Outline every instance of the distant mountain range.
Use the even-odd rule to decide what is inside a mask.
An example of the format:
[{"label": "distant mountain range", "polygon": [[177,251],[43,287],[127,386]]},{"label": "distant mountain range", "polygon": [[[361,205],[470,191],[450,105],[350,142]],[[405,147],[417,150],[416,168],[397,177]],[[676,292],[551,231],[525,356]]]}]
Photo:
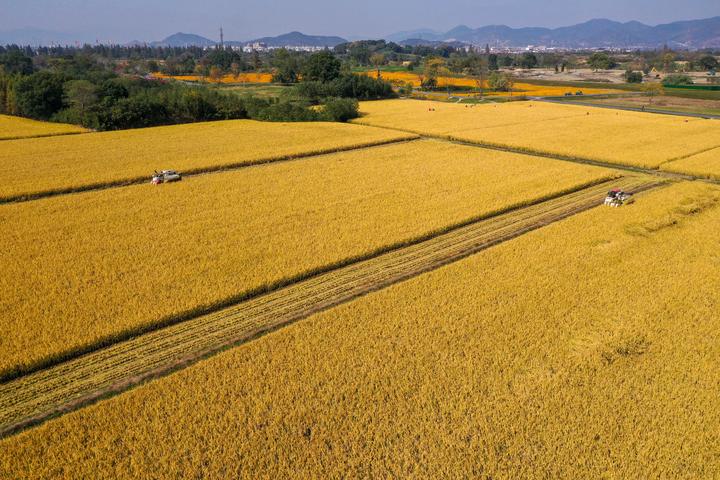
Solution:
[{"label": "distant mountain range", "polygon": [[[215,41],[206,38],[195,34],[190,34],[179,32],[178,33],[171,35],[160,41],[151,42],[150,46],[173,47],[186,47],[190,46],[207,47],[215,45]],[[136,44],[138,42],[132,42]]]},{"label": "distant mountain range", "polygon": [[342,43],[347,43],[346,39],[335,36],[316,36],[306,35],[300,32],[295,31],[290,33],[274,37],[264,37],[245,43],[253,43],[257,42],[276,47],[289,46],[302,46],[325,47],[331,48]]},{"label": "distant mountain range", "polygon": [[[399,32],[385,37],[389,41],[411,45],[443,43],[485,45],[504,47],[524,47],[531,45],[571,48],[624,48],[628,47],[655,48],[667,45],[672,48],[720,48],[720,17],[698,20],[682,21],[656,26],[649,26],[636,21],[623,23],[605,19],[597,19],[576,25],[552,29],[537,27],[513,28],[502,25],[493,25],[476,28],[460,25],[446,32],[424,29]],[[0,32],[0,44],[39,45],[73,45],[77,43],[92,42],[87,36],[29,28]],[[314,36],[295,31],[274,37],[265,37],[247,41],[226,41],[228,45],[240,46],[257,42],[275,47],[292,46],[333,47],[347,41],[339,36]],[[217,45],[217,41],[194,34],[180,32],[150,44],[156,46],[171,46],[176,47],[193,46],[206,47]],[[145,42],[133,41],[130,45],[146,44]]]},{"label": "distant mountain range", "polygon": [[385,37],[386,40],[413,45],[425,43],[448,42],[459,42],[480,45],[488,44],[492,46],[515,47],[522,47],[530,45],[539,45],[570,48],[615,48],[632,47],[655,48],[667,45],[673,48],[720,48],[720,16],[707,19],[675,22],[656,26],[649,26],[635,21],[623,23],[605,19],[597,19],[576,25],[552,29],[536,27],[514,28],[502,25],[487,26],[474,29],[463,25],[458,26],[447,32],[443,33],[428,29],[399,32]]},{"label": "distant mountain range", "polygon": [[[300,32],[295,31],[274,37],[265,37],[248,41],[226,41],[225,44],[235,46],[240,46],[255,43],[262,43],[272,47],[299,46],[326,47],[330,48],[348,41],[340,37],[332,36],[318,36],[306,35]],[[152,42],[152,46],[180,47],[191,46],[205,47],[217,45],[219,42],[194,34],[180,33],[176,33],[160,41]]]}]

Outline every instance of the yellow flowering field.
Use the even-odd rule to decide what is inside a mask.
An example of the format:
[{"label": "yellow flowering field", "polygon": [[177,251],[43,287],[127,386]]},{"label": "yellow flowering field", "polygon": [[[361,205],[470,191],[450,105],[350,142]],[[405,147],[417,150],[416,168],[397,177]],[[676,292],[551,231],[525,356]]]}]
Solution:
[{"label": "yellow flowering field", "polygon": [[149,184],[49,198],[23,203],[0,205],[0,220],[6,233],[0,237],[0,306],[3,335],[0,345],[0,375],[115,336],[210,307],[347,260],[421,237],[449,226],[615,176],[611,170],[427,140],[373,148],[198,177],[158,187]]},{"label": "yellow flowering field", "polygon": [[250,83],[268,83],[272,82],[273,73],[248,72],[236,74],[225,74],[217,80],[207,76],[191,75],[166,75],[158,72],[153,74],[154,78],[165,79],[172,79],[181,81],[194,82],[223,83],[221,84]]},{"label": "yellow flowering field", "polygon": [[60,123],[46,122],[19,117],[0,114],[0,140],[7,140],[25,138],[72,134],[88,132],[88,130],[80,126]]},{"label": "yellow flowering field", "polygon": [[0,478],[387,478],[717,478],[720,474],[720,408],[717,401],[720,367],[718,351],[720,270],[720,188],[696,183],[681,183],[640,196],[635,205],[621,209],[597,208],[533,232],[456,263],[315,316],[176,373],[0,442]]},{"label": "yellow flowering field", "polygon": [[582,159],[657,169],[661,164],[720,146],[720,137],[716,121],[693,118],[538,102],[518,102],[469,106],[457,104],[403,100],[366,102],[361,105],[362,116],[356,123],[394,128],[486,145],[511,148],[533,153],[552,154]]},{"label": "yellow flowering field", "polygon": [[660,169],[667,171],[704,177],[716,180],[720,180],[720,146],[701,153],[679,160],[663,164]]},{"label": "yellow flowering field", "polygon": [[231,120],[87,134],[80,136],[69,136],[10,141],[0,143],[0,198],[76,189],[80,190],[91,186],[149,179],[154,170],[173,169],[186,173],[282,159],[289,157],[328,152],[401,140],[413,136],[385,130],[338,123],[276,123],[245,120]]}]

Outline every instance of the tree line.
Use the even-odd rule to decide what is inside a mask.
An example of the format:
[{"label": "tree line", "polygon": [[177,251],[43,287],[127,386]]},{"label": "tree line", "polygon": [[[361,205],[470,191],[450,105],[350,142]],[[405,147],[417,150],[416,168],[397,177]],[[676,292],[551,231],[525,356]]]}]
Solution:
[{"label": "tree line", "polygon": [[[346,121],[357,116],[357,100],[393,97],[394,93],[390,85],[380,80],[357,76],[342,71],[340,62],[331,52],[322,52],[309,56],[294,73],[284,68],[279,74],[294,74],[297,85],[280,98],[262,98],[236,94],[205,85],[190,85],[179,82],[159,80],[115,72],[115,64],[102,61],[102,57],[78,53],[56,57],[29,57],[22,48],[10,48],[0,53],[0,113],[23,116],[36,119],[79,124],[97,130],[111,130],[200,121],[245,118],[272,121]],[[223,63],[230,57],[217,59]]]}]

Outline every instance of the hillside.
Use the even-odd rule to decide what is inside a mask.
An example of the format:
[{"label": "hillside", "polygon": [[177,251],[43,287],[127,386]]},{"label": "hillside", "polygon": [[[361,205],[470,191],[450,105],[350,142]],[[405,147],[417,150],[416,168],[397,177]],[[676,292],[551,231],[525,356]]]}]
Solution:
[{"label": "hillside", "polygon": [[655,26],[649,26],[636,21],[623,23],[605,19],[596,19],[576,25],[554,29],[534,27],[514,28],[502,25],[491,25],[474,29],[461,25],[443,34],[437,33],[427,29],[389,34],[386,39],[404,44],[411,38],[415,44],[419,40],[438,42],[458,41],[475,44],[486,44],[510,47],[520,47],[530,45],[542,45],[573,48],[610,47],[637,47],[654,48],[667,45],[673,48],[720,48],[720,17],[706,19],[676,22]]}]

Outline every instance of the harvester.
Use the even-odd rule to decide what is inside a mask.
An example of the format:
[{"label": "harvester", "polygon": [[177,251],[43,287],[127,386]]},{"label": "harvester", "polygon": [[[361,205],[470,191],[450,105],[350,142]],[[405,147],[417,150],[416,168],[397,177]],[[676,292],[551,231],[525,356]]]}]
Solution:
[{"label": "harvester", "polygon": [[151,183],[155,185],[180,181],[182,179],[181,174],[173,170],[164,170],[160,172],[155,171],[152,177]]},{"label": "harvester", "polygon": [[634,200],[631,193],[626,192],[621,189],[617,188],[608,192],[604,202],[605,205],[613,207],[618,207],[632,203]]}]

